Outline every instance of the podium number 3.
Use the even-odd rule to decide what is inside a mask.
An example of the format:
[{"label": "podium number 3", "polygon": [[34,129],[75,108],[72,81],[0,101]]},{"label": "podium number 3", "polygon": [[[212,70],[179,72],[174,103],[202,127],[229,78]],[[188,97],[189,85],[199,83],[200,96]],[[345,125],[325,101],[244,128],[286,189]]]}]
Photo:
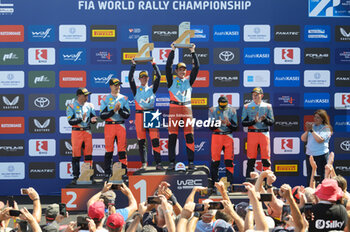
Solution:
[{"label": "podium number 3", "polygon": [[140,189],[140,202],[145,202],[147,197],[147,185],[145,180],[141,180],[134,185],[134,186],[136,190],[139,189]]}]

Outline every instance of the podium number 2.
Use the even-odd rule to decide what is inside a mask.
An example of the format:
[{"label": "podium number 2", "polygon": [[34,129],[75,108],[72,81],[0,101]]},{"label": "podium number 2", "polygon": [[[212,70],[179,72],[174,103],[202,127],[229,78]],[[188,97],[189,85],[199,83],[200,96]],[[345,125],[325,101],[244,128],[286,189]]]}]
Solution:
[{"label": "podium number 2", "polygon": [[134,185],[134,186],[136,190],[139,189],[140,189],[140,202],[145,202],[147,197],[147,185],[145,180],[141,180]]},{"label": "podium number 2", "polygon": [[70,200],[67,202],[66,207],[71,208],[76,208],[77,206],[77,204],[73,204],[75,201],[77,197],[77,194],[75,192],[71,191],[67,192],[66,193],[67,196],[72,196]]}]

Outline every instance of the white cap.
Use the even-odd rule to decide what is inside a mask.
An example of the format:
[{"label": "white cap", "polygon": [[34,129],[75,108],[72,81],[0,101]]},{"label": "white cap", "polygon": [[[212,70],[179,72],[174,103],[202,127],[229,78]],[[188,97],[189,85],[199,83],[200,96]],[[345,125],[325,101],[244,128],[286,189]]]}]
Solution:
[{"label": "white cap", "polygon": [[186,167],[184,163],[180,162],[176,163],[175,167],[175,171],[186,171]]}]

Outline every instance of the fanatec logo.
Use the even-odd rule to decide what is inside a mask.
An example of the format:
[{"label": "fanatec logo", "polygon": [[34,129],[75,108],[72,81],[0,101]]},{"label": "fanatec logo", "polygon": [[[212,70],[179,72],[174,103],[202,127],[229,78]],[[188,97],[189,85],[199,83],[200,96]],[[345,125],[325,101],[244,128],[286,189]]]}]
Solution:
[{"label": "fanatec logo", "polygon": [[34,105],[39,108],[45,108],[50,105],[50,100],[48,98],[44,97],[39,97],[34,100]]}]

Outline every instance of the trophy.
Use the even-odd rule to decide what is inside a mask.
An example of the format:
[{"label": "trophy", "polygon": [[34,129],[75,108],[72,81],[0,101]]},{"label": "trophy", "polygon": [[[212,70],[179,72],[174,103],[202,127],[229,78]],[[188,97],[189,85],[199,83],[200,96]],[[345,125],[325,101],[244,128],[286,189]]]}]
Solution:
[{"label": "trophy", "polygon": [[122,169],[122,164],[121,162],[118,162],[114,163],[112,168],[113,174],[110,178],[109,181],[110,182],[114,184],[121,184],[123,183],[122,178],[122,176],[126,174],[125,171],[125,169]]},{"label": "trophy", "polygon": [[136,63],[137,62],[146,62],[154,60],[152,59],[154,58],[150,56],[150,50],[151,52],[154,48],[154,43],[149,43],[149,39],[148,35],[143,35],[138,38],[138,52],[134,59]]},{"label": "trophy", "polygon": [[90,163],[83,163],[81,169],[81,174],[77,181],[77,184],[92,184],[91,177],[94,173],[94,169],[91,168]]},{"label": "trophy", "polygon": [[190,30],[190,22],[182,22],[179,26],[179,38],[174,42],[174,46],[177,48],[188,48],[192,47],[192,44],[190,42],[190,38],[193,38],[195,34],[195,32],[194,30]]}]

